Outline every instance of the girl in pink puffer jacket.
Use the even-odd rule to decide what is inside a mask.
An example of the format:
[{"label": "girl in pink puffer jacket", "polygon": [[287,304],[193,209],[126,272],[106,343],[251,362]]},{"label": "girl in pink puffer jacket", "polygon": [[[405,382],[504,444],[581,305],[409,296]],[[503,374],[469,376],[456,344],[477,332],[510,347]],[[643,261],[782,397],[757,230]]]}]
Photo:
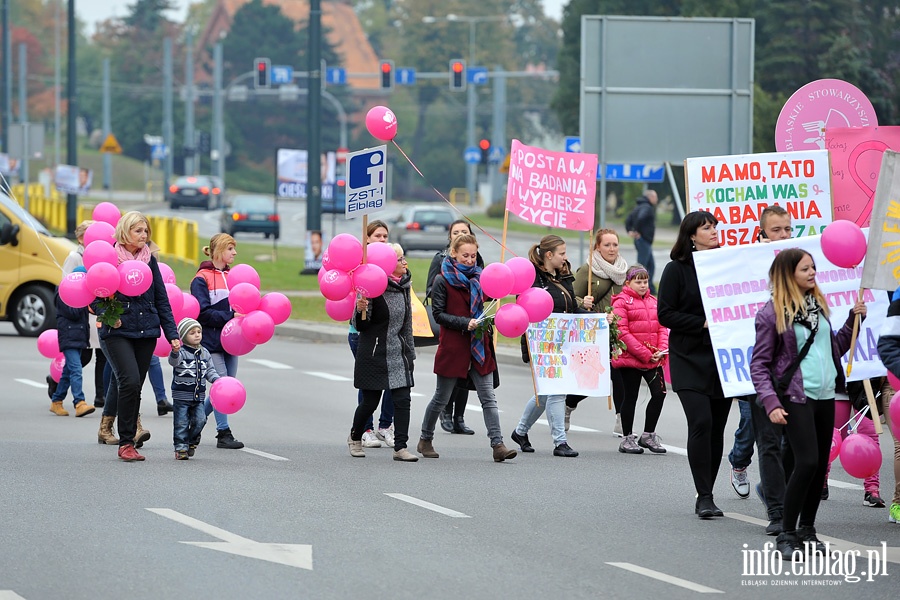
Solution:
[{"label": "girl in pink puffer jacket", "polygon": [[[657,313],[657,298],[649,293],[649,276],[647,270],[639,263],[627,270],[625,285],[621,293],[612,298],[613,309],[618,318],[619,339],[627,345],[621,355],[612,361],[612,367],[619,370],[623,381],[625,392],[621,409],[622,432],[624,436],[618,452],[640,455],[645,447],[652,452],[661,454],[666,452],[655,431],[661,413],[666,391],[662,365],[668,351],[668,330],[659,323]],[[650,398],[646,410],[644,431],[638,439],[633,432],[634,416],[642,377],[646,381],[650,390]]]}]

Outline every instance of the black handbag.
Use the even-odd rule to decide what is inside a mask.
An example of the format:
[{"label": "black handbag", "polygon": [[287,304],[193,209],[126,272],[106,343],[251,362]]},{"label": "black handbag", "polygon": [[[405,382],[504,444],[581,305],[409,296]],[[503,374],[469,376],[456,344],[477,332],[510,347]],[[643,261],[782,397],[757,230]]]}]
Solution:
[{"label": "black handbag", "polygon": [[817,333],[816,328],[807,339],[794,361],[791,362],[787,369],[780,378],[775,378],[774,366],[770,372],[775,392],[778,395],[779,399],[786,394],[787,389],[794,374],[809,351]]}]

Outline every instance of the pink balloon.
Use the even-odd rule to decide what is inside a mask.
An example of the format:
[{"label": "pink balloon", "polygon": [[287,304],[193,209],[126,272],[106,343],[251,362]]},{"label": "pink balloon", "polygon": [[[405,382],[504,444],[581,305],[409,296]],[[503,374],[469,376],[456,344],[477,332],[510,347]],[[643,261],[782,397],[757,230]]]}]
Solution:
[{"label": "pink balloon", "polygon": [[345,298],[353,288],[351,276],[345,272],[337,269],[333,269],[326,272],[320,280],[320,290],[327,299],[336,301]]},{"label": "pink balloon", "polygon": [[900,379],[888,370],[887,375],[888,381],[893,389],[896,391],[900,391]]},{"label": "pink balloon", "polygon": [[900,389],[894,395],[889,405],[889,412],[888,412],[891,422],[891,430],[895,440],[900,438]]},{"label": "pink balloon", "polygon": [[336,301],[330,300],[326,300],[325,305],[325,310],[329,317],[337,321],[348,321],[354,315],[356,300],[356,293],[350,293],[346,298]]},{"label": "pink balloon", "polygon": [[842,444],[842,438],[841,431],[834,427],[831,447],[829,457],[829,463],[833,462],[839,455]]},{"label": "pink balloon", "polygon": [[373,264],[381,268],[387,274],[393,273],[396,267],[398,259],[395,251],[389,244],[382,242],[369,243],[366,250],[368,263]]},{"label": "pink balloon", "polygon": [[95,241],[99,240],[112,245],[115,243],[115,226],[103,221],[96,221],[86,229],[83,240],[86,247]]},{"label": "pink balloon", "polygon": [[156,341],[156,345],[154,351],[154,355],[161,358],[166,357],[170,354],[171,350],[171,345],[160,328],[160,337]]},{"label": "pink balloon", "polygon": [[384,106],[375,106],[368,111],[366,117],[366,123],[367,129],[372,136],[383,141],[390,141],[397,135],[398,125],[396,116],[390,109]]},{"label": "pink balloon", "polygon": [[247,314],[257,309],[260,301],[260,293],[258,288],[249,283],[240,283],[230,287],[228,299],[231,307],[235,312]]},{"label": "pink balloon", "polygon": [[517,298],[517,304],[525,309],[528,316],[529,322],[534,323],[542,321],[548,317],[552,312],[553,308],[553,300],[551,295],[545,289],[532,287],[526,290]]},{"label": "pink balloon", "polygon": [[329,253],[327,247],[322,254],[322,267],[325,271],[337,268],[332,264]]},{"label": "pink balloon", "polygon": [[245,339],[242,334],[242,323],[243,317],[236,317],[228,321],[223,328],[221,333],[220,340],[223,348],[226,352],[235,356],[245,355],[253,349],[255,345]]},{"label": "pink balloon", "polygon": [[531,287],[534,283],[536,274],[535,269],[531,261],[523,257],[513,257],[506,261],[506,265],[512,271],[514,278],[514,285],[509,293],[515,295],[521,294]]},{"label": "pink balloon", "polygon": [[174,272],[170,266],[162,262],[158,262],[158,267],[162,276],[163,282],[169,284],[177,284],[176,277]]},{"label": "pink balloon", "polygon": [[59,294],[64,303],[74,308],[83,308],[87,306],[94,300],[95,296],[87,289],[86,282],[86,273],[80,272],[73,272],[63,278],[59,286]]},{"label": "pink balloon", "polygon": [[[327,249],[328,264],[330,269],[338,269],[346,272],[350,272],[359,265],[362,259],[362,244],[357,238],[349,234],[344,233],[336,236],[332,239]],[[323,265],[326,263],[323,259]]]},{"label": "pink balloon", "polygon": [[180,315],[184,305],[184,293],[173,283],[166,283],[165,286],[168,298],[173,315]]},{"label": "pink balloon", "polygon": [[37,341],[37,348],[41,355],[47,358],[54,358],[61,353],[59,346],[58,339],[58,329],[48,329],[41,333]]},{"label": "pink balloon", "polygon": [[138,260],[127,260],[118,265],[118,270],[120,277],[120,281],[118,287],[118,291],[127,296],[139,296],[148,290],[151,286],[153,282],[152,273],[148,264]]},{"label": "pink balloon", "polygon": [[289,318],[292,311],[292,307],[289,299],[284,294],[277,292],[271,292],[266,294],[262,297],[258,308],[271,316],[276,325],[284,323]]},{"label": "pink balloon", "polygon": [[838,267],[847,268],[856,267],[866,256],[866,238],[859,226],[855,222],[844,220],[837,220],[826,226],[821,236],[821,245],[822,251],[826,258]]},{"label": "pink balloon", "polygon": [[258,290],[261,285],[260,277],[256,270],[251,266],[246,264],[239,264],[229,269],[227,279],[229,287],[232,288],[236,285],[242,283],[247,283],[252,284]]},{"label": "pink balloon", "polygon": [[182,296],[182,307],[179,316],[176,320],[177,323],[181,319],[187,317],[195,319],[199,318],[200,308],[198,300],[191,294],[183,291]]},{"label": "pink balloon", "polygon": [[247,341],[255,345],[261,344],[267,342],[273,337],[275,328],[275,323],[271,316],[260,310],[255,310],[244,316],[241,324],[242,334]]},{"label": "pink balloon", "polygon": [[118,264],[118,260],[115,248],[111,245],[101,240],[95,240],[85,247],[83,255],[83,260],[85,268],[89,270],[96,264],[101,263],[107,263],[115,266]]},{"label": "pink balloon", "polygon": [[116,226],[121,216],[120,210],[113,204],[109,202],[102,202],[95,206],[92,212],[92,220],[104,222],[114,227]]},{"label": "pink balloon", "polygon": [[508,295],[514,286],[515,280],[514,274],[506,264],[497,262],[486,265],[482,272],[480,277],[481,285],[485,295],[491,298],[499,299]]},{"label": "pink balloon", "polygon": [[882,455],[878,444],[864,434],[853,433],[844,439],[840,451],[840,461],[844,469],[849,475],[861,479],[869,477],[878,472],[882,463]]},{"label": "pink balloon", "polygon": [[93,265],[88,269],[85,281],[86,288],[95,296],[104,298],[114,295],[120,284],[120,274],[116,266],[107,262],[101,262]]},{"label": "pink balloon", "polygon": [[56,357],[51,360],[49,371],[51,377],[54,381],[58,383],[63,372],[66,363],[64,355],[60,352]]},{"label": "pink balloon", "polygon": [[324,275],[329,269],[325,267],[324,263],[319,270],[318,269],[317,276],[319,284],[321,284],[322,279]]},{"label": "pink balloon", "polygon": [[214,408],[219,412],[225,414],[233,414],[240,410],[244,405],[246,401],[246,391],[244,387],[236,378],[226,376],[220,378],[213,383],[210,389],[210,400]]},{"label": "pink balloon", "polygon": [[375,265],[366,263],[353,270],[352,277],[353,288],[358,292],[369,298],[377,297],[384,293],[388,284],[388,278],[384,271],[379,267]]},{"label": "pink balloon", "polygon": [[528,315],[525,309],[517,304],[505,304],[499,308],[495,316],[494,322],[498,332],[507,337],[515,338],[520,336],[525,333],[529,323]]}]

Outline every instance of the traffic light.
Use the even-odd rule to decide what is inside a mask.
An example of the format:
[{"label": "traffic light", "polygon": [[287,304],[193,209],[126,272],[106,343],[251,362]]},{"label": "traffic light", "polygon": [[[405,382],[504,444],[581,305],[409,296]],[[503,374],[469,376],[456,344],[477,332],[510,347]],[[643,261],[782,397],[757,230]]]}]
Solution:
[{"label": "traffic light", "polygon": [[394,83],[394,63],[390,60],[383,60],[379,62],[380,84],[381,89],[386,90],[392,90]]},{"label": "traffic light", "polygon": [[480,161],[482,165],[487,165],[489,161],[489,157],[491,146],[491,142],[487,139],[481,139],[479,143],[479,147],[481,152],[481,161]]},{"label": "traffic light", "polygon": [[270,69],[270,58],[256,58],[254,61],[254,69],[255,73],[254,84],[255,88],[271,88]]},{"label": "traffic light", "polygon": [[449,86],[451,91],[464,91],[466,88],[466,62],[460,59],[452,59],[449,64]]}]

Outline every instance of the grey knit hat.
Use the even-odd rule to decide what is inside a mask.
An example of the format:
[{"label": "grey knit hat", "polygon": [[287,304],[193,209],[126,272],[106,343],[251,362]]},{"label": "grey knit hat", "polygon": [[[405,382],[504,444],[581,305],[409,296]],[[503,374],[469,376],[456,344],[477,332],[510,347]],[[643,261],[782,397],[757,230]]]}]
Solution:
[{"label": "grey knit hat", "polygon": [[178,325],[178,330],[179,338],[183,341],[186,336],[191,330],[195,328],[200,328],[202,331],[202,327],[198,321],[190,317],[186,317],[181,320]]}]

